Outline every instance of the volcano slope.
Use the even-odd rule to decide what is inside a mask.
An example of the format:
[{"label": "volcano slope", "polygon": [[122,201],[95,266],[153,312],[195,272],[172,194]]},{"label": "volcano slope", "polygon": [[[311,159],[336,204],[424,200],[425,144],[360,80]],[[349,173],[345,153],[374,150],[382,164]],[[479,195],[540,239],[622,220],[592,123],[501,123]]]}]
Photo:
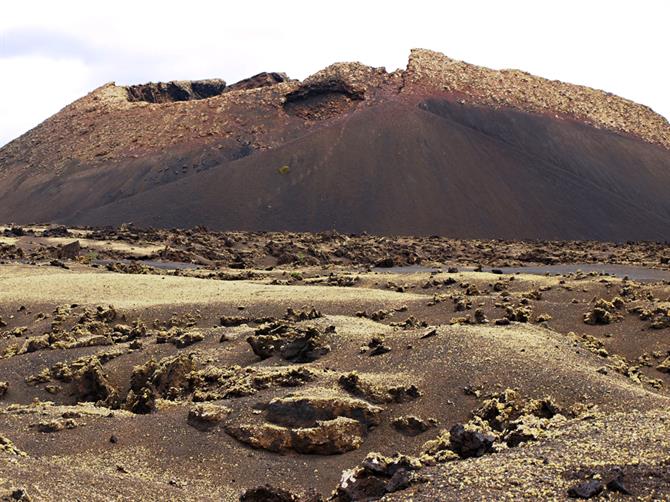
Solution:
[{"label": "volcano slope", "polygon": [[[10,500],[277,500],[281,501],[563,499],[570,496],[628,498],[624,491],[644,501],[670,498],[670,247],[653,243],[471,241],[431,237],[350,236],[332,232],[317,234],[146,230],[125,226],[114,229],[47,227],[0,228],[0,496]],[[577,271],[589,267],[619,275]]]},{"label": "volcano slope", "polygon": [[413,50],[406,69],[390,73],[356,63],[337,63],[298,83],[278,73],[261,74],[228,87],[220,80],[155,84],[125,87],[108,84],[92,92],[0,150],[0,221],[116,225],[126,222],[164,228],[203,225],[218,230],[338,231],[422,235],[440,234],[459,237],[630,240],[665,240],[670,234],[670,132],[668,121],[647,108],[602,91],[544,79],[514,70],[495,71],[455,61],[433,51]]}]

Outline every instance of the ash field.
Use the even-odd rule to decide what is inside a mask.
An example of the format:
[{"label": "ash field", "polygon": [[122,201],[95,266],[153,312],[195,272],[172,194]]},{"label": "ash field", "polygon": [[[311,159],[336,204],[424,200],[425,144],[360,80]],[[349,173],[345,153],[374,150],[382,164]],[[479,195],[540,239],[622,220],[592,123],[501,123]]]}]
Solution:
[{"label": "ash field", "polygon": [[670,248],[664,244],[632,243],[472,240],[317,233],[287,233],[143,230],[128,226],[110,229],[47,227],[6,227],[0,239],[0,389],[0,472],[5,496],[35,500],[397,500],[563,499],[571,495],[664,500],[670,495],[669,459],[670,437]]},{"label": "ash field", "polygon": [[650,108],[601,90],[549,80],[517,70],[492,70],[451,59],[433,51],[414,49],[405,68],[391,72],[357,63],[336,63],[299,82],[279,72],[265,72],[230,85],[220,79],[100,86],[0,150],[0,498],[11,501],[94,500],[306,502],[564,499],[670,500],[670,124]]}]

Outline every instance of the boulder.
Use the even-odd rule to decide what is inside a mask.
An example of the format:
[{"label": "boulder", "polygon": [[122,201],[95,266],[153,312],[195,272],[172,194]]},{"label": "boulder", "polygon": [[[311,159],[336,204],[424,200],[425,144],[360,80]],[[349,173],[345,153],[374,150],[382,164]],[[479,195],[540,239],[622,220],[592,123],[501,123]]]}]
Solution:
[{"label": "boulder", "polygon": [[590,480],[578,484],[568,489],[568,497],[573,498],[588,499],[596,496],[600,494],[604,489],[603,485],[600,481],[596,480]]},{"label": "boulder", "polygon": [[337,417],[344,417],[356,420],[366,428],[380,424],[383,408],[371,404],[363,400],[326,392],[317,391],[295,394],[273,399],[266,408],[266,416],[269,421],[277,424],[289,426],[305,426],[321,420],[331,420]]},{"label": "boulder", "polygon": [[256,425],[251,424],[231,425],[226,427],[226,432],[237,439],[255,448],[276,452],[281,452],[293,450],[299,453],[329,455],[342,453],[359,448],[363,442],[361,425],[358,421],[345,417],[339,417],[332,420],[317,421],[314,427],[298,428],[290,428],[267,423]]},{"label": "boulder", "polygon": [[450,445],[452,450],[462,458],[479,457],[493,450],[493,444],[494,440],[493,436],[487,435],[477,431],[470,430],[466,430],[462,424],[456,424],[450,430]]},{"label": "boulder", "polygon": [[392,457],[386,457],[378,453],[374,452],[368,455],[358,467],[344,471],[340,482],[333,494],[331,500],[338,502],[369,501],[380,499],[386,494],[407,488],[414,483],[422,481],[422,477],[415,472],[422,468],[421,462],[417,458],[397,454]]}]

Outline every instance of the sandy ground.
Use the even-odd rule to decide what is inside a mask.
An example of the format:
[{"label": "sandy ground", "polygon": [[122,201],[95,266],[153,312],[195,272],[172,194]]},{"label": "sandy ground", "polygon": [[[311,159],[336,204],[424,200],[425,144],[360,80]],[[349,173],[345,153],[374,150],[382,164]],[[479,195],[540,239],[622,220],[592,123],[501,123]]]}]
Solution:
[{"label": "sandy ground", "polygon": [[[236,500],[247,490],[266,483],[304,498],[312,491],[328,499],[340,483],[342,472],[359,467],[368,454],[405,454],[421,460],[421,468],[405,487],[389,490],[388,500],[565,499],[571,486],[590,480],[608,481],[616,470],[623,472],[627,488],[641,500],[666,500],[670,495],[668,429],[670,425],[670,374],[661,369],[670,352],[665,316],[670,300],[670,284],[643,283],[595,274],[542,275],[477,272],[472,268],[484,258],[463,242],[462,260],[448,260],[458,271],[373,272],[368,256],[406,256],[402,243],[386,242],[394,250],[354,246],[346,264],[338,255],[322,263],[285,263],[267,253],[266,236],[236,236],[234,245],[205,234],[191,240],[179,236],[164,259],[176,261],[204,255],[213,264],[196,270],[157,270],[132,260],[138,240],[108,238],[95,240],[110,266],[92,266],[83,250],[78,258],[59,258],[59,245],[30,236],[18,237],[0,262],[0,389],[6,389],[0,397],[0,497],[23,490],[34,500]],[[455,423],[487,430],[480,410],[511,390],[522,404],[549,399],[556,414],[519,447],[508,447],[503,434],[515,426],[508,416],[504,431],[493,431],[497,451],[478,458],[454,459],[447,440],[436,458],[427,448],[428,442],[444,437]],[[346,419],[348,406],[364,406],[378,414],[373,425],[364,425],[358,441],[341,431],[329,436],[313,416]],[[278,422],[269,411],[272,402],[301,398],[308,402]],[[275,450],[285,429],[291,434],[311,434],[310,453],[293,443]],[[211,423],[192,421],[191,412],[204,403],[224,412]],[[640,267],[659,258],[653,248],[642,247],[625,255]],[[583,322],[603,299],[609,318],[602,325]],[[426,427],[410,435],[395,424],[412,416]],[[596,253],[585,244],[570,244],[565,252]],[[290,343],[302,350],[298,359],[291,359]],[[143,391],[148,409],[136,406]],[[497,254],[487,264],[509,260]],[[623,497],[606,488],[607,497]],[[154,235],[154,246],[165,247]]]},{"label": "sandy ground", "polygon": [[327,302],[353,302],[367,300],[385,302],[390,306],[400,306],[408,300],[419,300],[420,296],[412,294],[400,294],[389,291],[315,286],[279,286],[241,281],[230,282],[214,281],[184,277],[98,273],[62,272],[46,269],[46,273],[27,266],[2,267],[0,278],[0,302],[23,303],[50,301],[57,303],[102,304],[112,304],[121,308],[132,308],[161,305],[203,305],[215,303],[240,305],[251,302],[285,303],[289,300],[300,305],[313,303],[316,299]]}]

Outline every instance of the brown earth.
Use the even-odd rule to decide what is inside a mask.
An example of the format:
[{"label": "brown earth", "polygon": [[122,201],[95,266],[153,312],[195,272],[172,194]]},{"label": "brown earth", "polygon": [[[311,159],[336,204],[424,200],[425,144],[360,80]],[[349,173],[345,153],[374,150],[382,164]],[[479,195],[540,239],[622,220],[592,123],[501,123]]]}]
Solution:
[{"label": "brown earth", "polygon": [[263,73],[229,86],[220,80],[162,83],[125,87],[108,84],[87,95],[0,150],[0,221],[116,225],[126,222],[164,228],[203,225],[219,230],[336,231],[418,235],[438,234],[464,238],[644,240],[666,240],[670,230],[670,127],[665,119],[645,107],[602,91],[540,78],[515,70],[495,71],[456,61],[431,51],[414,50],[405,69],[391,73],[357,63],[337,63],[300,82],[279,73]]},{"label": "brown earth", "polygon": [[[564,499],[577,490],[624,500],[621,487],[643,501],[670,498],[670,393],[670,273],[668,245],[646,243],[469,241],[442,238],[350,236],[335,233],[311,234],[144,230],[126,226],[114,229],[46,227],[4,227],[0,251],[0,496],[37,500],[227,500],[301,500],[403,500]],[[502,272],[501,267],[588,266],[598,263],[603,267],[625,265],[631,278],[574,271],[553,275]],[[639,269],[656,274],[656,280],[634,280]]]}]

